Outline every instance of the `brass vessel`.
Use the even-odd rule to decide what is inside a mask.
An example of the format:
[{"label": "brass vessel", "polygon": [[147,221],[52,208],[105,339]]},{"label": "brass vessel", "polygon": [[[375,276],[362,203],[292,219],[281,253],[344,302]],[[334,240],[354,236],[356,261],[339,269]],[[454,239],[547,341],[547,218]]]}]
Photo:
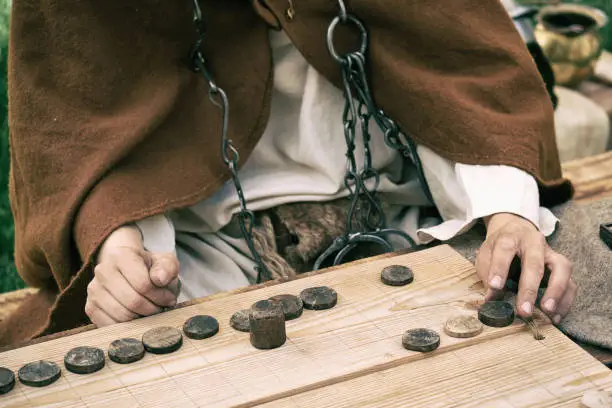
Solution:
[{"label": "brass vessel", "polygon": [[562,4],[558,5],[542,7],[537,16],[537,24],[535,30],[535,37],[552,66],[557,84],[566,86],[573,87],[592,76],[597,62],[602,52],[603,44],[601,29],[608,23],[608,16],[602,11],[592,7],[575,4]]}]

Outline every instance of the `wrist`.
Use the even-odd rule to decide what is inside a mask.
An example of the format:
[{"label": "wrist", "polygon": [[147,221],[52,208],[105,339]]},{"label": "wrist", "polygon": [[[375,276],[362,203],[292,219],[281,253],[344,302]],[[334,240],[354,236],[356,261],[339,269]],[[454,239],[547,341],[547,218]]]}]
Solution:
[{"label": "wrist", "polygon": [[102,258],[110,251],[117,248],[122,247],[132,248],[136,250],[143,250],[143,238],[139,229],[134,224],[128,224],[118,228],[111,233],[100,247],[97,258],[99,263]]},{"label": "wrist", "polygon": [[518,220],[525,222],[532,226],[533,228],[538,229],[536,225],[531,221],[521,216],[511,213],[506,213],[502,212],[500,213],[496,213],[489,216],[483,217],[484,222],[488,233],[494,231],[511,222],[515,222]]}]

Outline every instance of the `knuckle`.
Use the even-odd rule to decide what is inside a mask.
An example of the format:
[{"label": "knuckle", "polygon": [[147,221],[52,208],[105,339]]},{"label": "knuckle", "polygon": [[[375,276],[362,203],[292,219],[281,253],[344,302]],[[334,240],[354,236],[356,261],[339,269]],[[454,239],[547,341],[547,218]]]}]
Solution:
[{"label": "knuckle", "polygon": [[152,288],[152,284],[150,281],[146,280],[142,279],[144,280],[139,280],[135,282],[134,283],[134,290],[140,294],[144,294],[149,292]]},{"label": "knuckle", "polygon": [[571,261],[567,258],[563,256],[561,256],[561,262],[564,267],[570,272],[570,275],[573,271],[573,268],[574,266],[572,261]]},{"label": "knuckle", "polygon": [[548,245],[546,238],[541,232],[537,231],[535,237],[535,244],[543,248],[546,248]]},{"label": "knuckle", "polygon": [[101,274],[106,270],[105,265],[104,263],[98,263],[94,268],[94,275],[97,276]]},{"label": "knuckle", "polygon": [[87,289],[87,293],[88,297],[94,296],[98,290],[98,283],[96,279],[95,278],[88,284]]},{"label": "knuckle", "polygon": [[93,305],[91,301],[87,301],[85,305],[85,312],[87,316],[91,319],[93,318],[94,313],[96,309],[94,305]]},{"label": "knuckle", "polygon": [[497,240],[497,246],[503,250],[507,251],[516,250],[517,248],[517,240],[515,236],[511,234],[505,233],[499,236]]},{"label": "knuckle", "polygon": [[122,322],[125,322],[133,320],[135,317],[135,315],[126,310],[124,310],[118,313],[119,320]]},{"label": "knuckle", "polygon": [[537,259],[534,259],[527,263],[527,267],[531,270],[533,275],[540,281],[544,276],[545,271],[544,264]]},{"label": "knuckle", "polygon": [[537,297],[538,292],[536,289],[530,288],[526,288],[523,290],[523,294],[528,297],[530,298],[534,298]]},{"label": "knuckle", "polygon": [[139,309],[142,303],[141,299],[138,297],[132,297],[126,301],[126,306],[129,310],[134,311]]}]

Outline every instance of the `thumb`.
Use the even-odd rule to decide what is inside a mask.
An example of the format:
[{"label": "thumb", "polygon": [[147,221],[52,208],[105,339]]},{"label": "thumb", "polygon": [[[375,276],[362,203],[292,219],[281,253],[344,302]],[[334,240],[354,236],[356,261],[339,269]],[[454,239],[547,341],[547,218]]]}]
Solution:
[{"label": "thumb", "polygon": [[155,253],[147,252],[147,264],[150,265],[149,274],[151,281],[156,287],[167,287],[172,282],[176,280],[179,274],[179,262],[175,254],[171,253]]}]

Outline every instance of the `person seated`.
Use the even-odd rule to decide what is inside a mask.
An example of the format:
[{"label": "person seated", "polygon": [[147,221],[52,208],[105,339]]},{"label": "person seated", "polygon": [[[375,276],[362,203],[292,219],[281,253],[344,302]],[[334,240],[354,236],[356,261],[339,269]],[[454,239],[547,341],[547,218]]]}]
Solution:
[{"label": "person seated", "polygon": [[577,292],[570,261],[547,244],[560,221],[549,209],[571,198],[572,185],[562,177],[555,139],[553,109],[548,93],[530,55],[500,2],[448,1],[432,6],[422,2],[328,2],[313,0],[295,7],[285,1],[207,1],[151,5],[143,1],[48,5],[43,14],[39,0],[24,0],[13,4],[9,82],[11,138],[11,197],[15,218],[17,269],[28,284],[43,288],[19,313],[29,313],[28,322],[7,330],[1,342],[12,342],[90,323],[104,326],[158,313],[183,301],[393,250],[416,249],[456,239],[484,224],[487,230],[476,247],[475,267],[485,286],[487,300],[502,295],[514,262],[520,258],[521,270],[516,303],[519,316],[532,316],[546,267],[551,274],[541,305],[556,324],[569,312]]}]

